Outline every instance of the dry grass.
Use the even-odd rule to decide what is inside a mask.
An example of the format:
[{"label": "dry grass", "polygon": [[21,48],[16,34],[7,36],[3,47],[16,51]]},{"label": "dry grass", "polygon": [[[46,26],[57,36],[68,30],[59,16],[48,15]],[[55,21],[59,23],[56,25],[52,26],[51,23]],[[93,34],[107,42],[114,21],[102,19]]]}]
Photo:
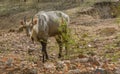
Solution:
[{"label": "dry grass", "polygon": [[[61,59],[57,59],[58,53],[58,46],[54,38],[49,38],[48,43],[47,49],[49,54],[50,60],[47,62],[52,62],[56,64],[57,61],[62,60],[66,60],[66,59],[71,61],[72,59],[74,65],[78,67],[75,68],[80,68],[80,70],[83,70],[83,63],[75,63],[76,58],[81,57],[81,55],[93,56],[97,56],[97,59],[99,59],[103,62],[102,63],[106,61],[106,60],[110,60],[110,64],[112,62],[119,63],[120,53],[119,51],[120,47],[120,28],[118,23],[116,23],[116,19],[115,18],[107,19],[95,19],[92,17],[88,15],[80,15],[76,12],[81,8],[78,7],[76,8],[74,8],[66,10],[64,11],[67,13],[71,16],[71,23],[69,26],[69,27],[71,30],[71,36],[74,40],[76,42],[71,43],[69,50],[69,55],[67,56],[65,56]],[[1,58],[2,62],[11,61],[11,57],[13,61],[13,65],[15,65],[15,68],[21,66],[22,63],[25,64],[26,70],[27,68],[31,68],[34,66],[37,70],[41,70],[43,68],[43,64],[41,62],[41,53],[40,49],[41,47],[39,43],[37,43],[33,44],[30,39],[30,38],[26,36],[24,32],[19,33],[15,32],[8,32],[8,30],[12,28],[15,29],[19,27],[19,22],[23,17],[23,16],[27,15],[28,18],[31,18],[29,17],[37,12],[33,10],[31,10],[19,13],[13,15],[5,16],[0,17],[0,54]],[[29,54],[28,53],[29,50],[32,50],[30,49],[35,50]],[[4,69],[7,71],[12,71],[10,70],[14,68],[8,68],[8,70]],[[23,72],[23,69],[17,69],[18,72],[21,71]],[[4,64],[0,64],[0,66],[5,66]],[[92,65],[91,65],[92,67],[94,66]],[[31,65],[33,66],[29,66],[30,65]],[[37,63],[37,67],[36,65]]]}]

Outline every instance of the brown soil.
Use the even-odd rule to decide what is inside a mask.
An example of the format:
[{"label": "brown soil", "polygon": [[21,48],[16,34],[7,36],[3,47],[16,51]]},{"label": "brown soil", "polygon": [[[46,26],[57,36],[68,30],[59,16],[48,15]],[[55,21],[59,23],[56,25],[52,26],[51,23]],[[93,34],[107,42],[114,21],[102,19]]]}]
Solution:
[{"label": "brown soil", "polygon": [[[70,47],[68,59],[67,60],[64,56],[62,59],[58,59],[57,56],[58,50],[58,46],[54,38],[49,38],[48,43],[47,49],[49,54],[50,60],[46,63],[45,64],[41,63],[41,53],[40,49],[41,47],[39,43],[32,43],[32,42],[29,37],[26,36],[24,32],[19,33],[15,31],[10,31],[10,29],[18,29],[20,25],[19,26],[19,22],[23,17],[23,16],[31,12],[32,11],[27,11],[29,12],[24,12],[6,17],[0,17],[0,65],[0,74],[11,74],[9,73],[16,74],[50,74],[48,73],[55,74],[70,74],[72,73],[70,72],[75,72],[71,74],[90,74],[88,73],[94,74],[94,71],[95,73],[97,67],[100,67],[106,70],[107,73],[115,74],[115,72],[119,70],[118,69],[120,65],[120,55],[119,48],[120,50],[119,41],[120,41],[119,36],[120,29],[119,24],[115,22],[117,18],[101,19],[94,19],[93,17],[86,15],[82,15],[75,17],[76,13],[69,13],[72,18],[71,19],[71,23],[69,26],[71,30],[72,34],[71,35],[75,36],[74,40],[76,41],[74,46],[70,46]],[[81,50],[82,48],[83,54],[82,54],[78,51]],[[34,50],[29,54],[28,52],[29,50]],[[27,15],[28,16],[33,14],[34,13]],[[94,52],[94,55],[90,54]],[[86,61],[87,58],[90,61]],[[59,67],[59,65],[64,67]],[[86,42],[85,43],[85,44],[82,43]],[[62,60],[61,61],[61,62],[58,61]],[[79,73],[79,69],[80,71],[80,73]]]}]

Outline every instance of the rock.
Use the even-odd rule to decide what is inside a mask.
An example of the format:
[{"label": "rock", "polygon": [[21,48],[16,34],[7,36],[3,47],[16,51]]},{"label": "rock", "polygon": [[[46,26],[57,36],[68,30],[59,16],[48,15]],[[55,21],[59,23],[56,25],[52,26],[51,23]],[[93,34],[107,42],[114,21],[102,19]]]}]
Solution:
[{"label": "rock", "polygon": [[44,66],[47,70],[48,69],[55,67],[53,63],[45,63]]},{"label": "rock", "polygon": [[27,68],[23,69],[23,70],[21,74],[38,74],[38,72],[37,68]]},{"label": "rock", "polygon": [[76,61],[75,62],[83,63],[87,63],[89,59],[90,58],[78,58],[74,60]]},{"label": "rock", "polygon": [[15,61],[11,58],[9,58],[5,63],[5,64],[7,67],[11,67],[13,65],[13,61]]},{"label": "rock", "polygon": [[70,67],[70,69],[77,69],[77,66],[75,64],[71,64]]},{"label": "rock", "polygon": [[68,67],[71,63],[70,60],[65,60],[64,62]]},{"label": "rock", "polygon": [[47,62],[49,63],[45,63],[44,66],[45,70],[46,70],[51,73],[54,73],[56,69],[55,70],[55,66],[54,63],[53,63]]},{"label": "rock", "polygon": [[115,72],[115,74],[120,74],[120,68],[117,68]]},{"label": "rock", "polygon": [[87,46],[91,48],[93,46],[91,44],[87,44],[89,45]]},{"label": "rock", "polygon": [[97,59],[93,57],[89,57],[88,63],[89,62],[93,65],[100,66],[101,64]]},{"label": "rock", "polygon": [[56,65],[56,69],[59,71],[63,70],[64,66],[64,61],[58,61]]},{"label": "rock", "polygon": [[107,74],[107,71],[105,69],[99,68],[100,69],[96,69],[94,73],[95,74]]},{"label": "rock", "polygon": [[99,35],[102,36],[110,36],[116,33],[117,29],[114,27],[106,27],[108,28],[104,28],[99,31]]},{"label": "rock", "polygon": [[28,62],[26,61],[22,61],[20,64],[20,68],[22,69],[26,66]]},{"label": "rock", "polygon": [[67,74],[80,74],[80,70],[78,69],[74,69],[76,70],[69,70]]},{"label": "rock", "polygon": [[67,72],[68,70],[67,60],[66,62],[62,61],[58,61],[56,65],[56,70],[59,71]]},{"label": "rock", "polygon": [[34,68],[30,69],[30,74],[38,74],[38,72],[37,68]]},{"label": "rock", "polygon": [[32,54],[33,51],[35,51],[35,49],[29,47],[28,50],[28,54]]},{"label": "rock", "polygon": [[4,65],[4,62],[0,61],[0,69],[1,67],[2,66]]}]

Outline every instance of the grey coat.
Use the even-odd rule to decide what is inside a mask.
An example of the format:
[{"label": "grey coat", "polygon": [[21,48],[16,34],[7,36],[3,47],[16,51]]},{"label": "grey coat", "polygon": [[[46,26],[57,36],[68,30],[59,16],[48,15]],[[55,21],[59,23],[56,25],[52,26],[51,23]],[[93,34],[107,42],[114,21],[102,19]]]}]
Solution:
[{"label": "grey coat", "polygon": [[69,22],[69,16],[66,14],[60,11],[51,11],[47,12],[41,11],[42,12],[38,12],[34,17],[37,21],[38,22],[34,25],[32,30],[31,31],[30,36],[33,40],[38,41],[38,39],[43,39],[47,40],[48,37],[54,36],[59,34],[59,28],[61,24],[62,21],[66,22],[68,26]]}]

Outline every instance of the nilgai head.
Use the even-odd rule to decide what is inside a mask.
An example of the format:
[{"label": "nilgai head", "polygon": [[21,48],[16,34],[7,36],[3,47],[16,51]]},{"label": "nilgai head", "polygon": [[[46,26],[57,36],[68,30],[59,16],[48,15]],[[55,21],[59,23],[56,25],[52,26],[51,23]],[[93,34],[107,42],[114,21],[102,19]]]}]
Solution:
[{"label": "nilgai head", "polygon": [[29,36],[30,36],[33,26],[37,23],[37,20],[34,20],[32,16],[32,19],[29,21],[26,20],[26,15],[23,20],[20,22],[22,26],[22,28],[26,31],[26,35]]}]

